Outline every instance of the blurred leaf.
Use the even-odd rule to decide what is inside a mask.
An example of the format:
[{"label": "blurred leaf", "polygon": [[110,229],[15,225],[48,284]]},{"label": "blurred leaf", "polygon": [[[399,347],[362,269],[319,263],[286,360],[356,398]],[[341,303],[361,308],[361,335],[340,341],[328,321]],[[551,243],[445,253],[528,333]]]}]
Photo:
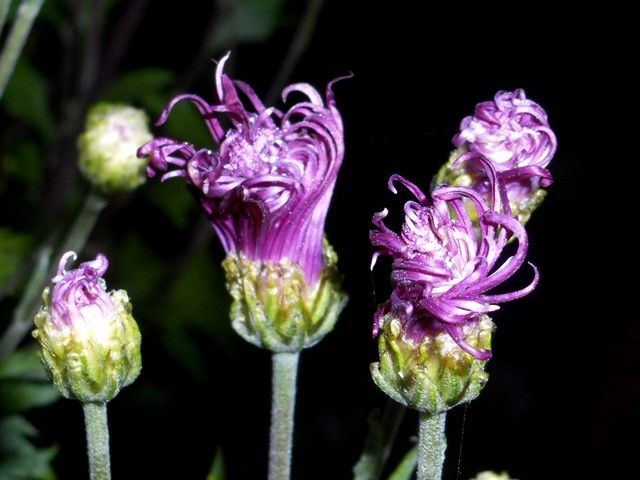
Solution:
[{"label": "blurred leaf", "polygon": [[20,378],[25,378],[39,380],[47,380],[46,374],[36,350],[33,348],[24,348],[16,351],[7,358],[0,361],[0,380]]},{"label": "blurred leaf", "polygon": [[2,180],[3,182],[9,180],[17,180],[21,183],[19,187],[25,199],[29,201],[34,201],[42,195],[42,184],[44,164],[41,149],[35,144],[31,138],[23,140],[18,140],[2,158],[2,163],[1,168],[6,174]]},{"label": "blurred leaf", "polygon": [[378,479],[385,466],[387,460],[395,440],[398,428],[404,416],[405,411],[405,407],[392,400],[388,400],[387,404],[383,411],[376,409],[371,412],[368,419],[368,433],[362,454],[353,469],[354,480],[365,480]]},{"label": "blurred leaf", "polygon": [[30,250],[32,244],[31,237],[26,234],[17,232],[5,227],[0,227],[0,262],[0,286],[2,286],[16,271],[21,264],[26,258]]},{"label": "blurred leaf", "polygon": [[26,60],[20,60],[17,65],[13,75],[7,86],[2,102],[7,113],[34,128],[40,133],[44,140],[48,142],[52,139],[54,130],[54,123],[49,101],[46,82],[45,78]]},{"label": "blurred leaf", "polygon": [[225,350],[233,350],[238,341],[230,326],[228,319],[229,301],[224,285],[223,269],[213,262],[204,248],[190,258],[188,264],[183,267],[168,293],[166,301],[156,307],[160,309],[158,317],[162,323],[163,333],[163,343],[172,356],[197,378],[202,378],[205,366],[201,345],[204,337],[208,343],[215,342],[217,348]]},{"label": "blurred leaf", "polygon": [[148,68],[131,71],[119,77],[114,83],[106,94],[105,99],[110,101],[127,103],[132,104],[138,104],[148,110],[151,115],[155,117],[161,112],[170,96],[170,89],[173,85],[175,76],[171,71],[162,69]]},{"label": "blurred leaf", "polygon": [[57,452],[57,446],[42,449],[38,449],[31,444],[29,439],[38,435],[36,429],[21,416],[10,416],[0,420],[0,479],[5,480],[55,480],[56,476],[50,464]]},{"label": "blurred leaf", "polygon": [[157,182],[150,182],[145,189],[145,193],[149,202],[157,207],[164,212],[175,226],[182,229],[188,226],[189,220],[189,212],[195,208],[196,203],[185,187],[184,182],[178,181],[169,181],[161,183]]},{"label": "blurred leaf", "polygon": [[60,396],[51,383],[46,374],[35,349],[26,348],[17,351],[0,363],[0,413],[18,413],[26,411],[34,407],[40,407],[48,405],[56,401]]},{"label": "blurred leaf", "polygon": [[210,46],[211,50],[221,49],[235,43],[260,42],[267,40],[282,22],[285,0],[239,0],[235,6],[234,15],[227,21],[220,23]]},{"label": "blurred leaf", "polygon": [[417,461],[417,445],[410,449],[390,476],[388,480],[410,480],[413,476],[416,467]]},{"label": "blurred leaf", "polygon": [[65,18],[66,13],[61,11],[64,6],[62,1],[45,1],[41,9],[39,16],[39,20],[42,21],[50,22],[59,32],[68,27]]},{"label": "blurred leaf", "polygon": [[201,330],[211,334],[218,334],[221,326],[226,330],[230,328],[228,324],[228,300],[225,288],[222,268],[213,262],[206,251],[203,249],[193,255],[174,284],[169,294],[168,300],[166,320],[172,323],[177,321],[200,326]]},{"label": "blurred leaf", "polygon": [[119,250],[118,256],[119,258],[118,265],[113,267],[118,269],[118,274],[121,279],[122,285],[127,285],[127,290],[132,300],[134,308],[134,317],[137,309],[137,302],[151,297],[158,286],[158,280],[162,278],[165,270],[163,264],[158,262],[152,251],[146,246],[141,238],[134,234],[128,234],[123,245]]},{"label": "blurred leaf", "polygon": [[163,136],[167,136],[194,144],[198,148],[202,148],[213,147],[213,141],[202,117],[195,106],[186,101],[177,104],[172,111],[167,122],[163,127]]},{"label": "blurred leaf", "polygon": [[225,469],[223,456],[222,449],[218,448],[216,452],[212,466],[206,480],[225,480]]}]

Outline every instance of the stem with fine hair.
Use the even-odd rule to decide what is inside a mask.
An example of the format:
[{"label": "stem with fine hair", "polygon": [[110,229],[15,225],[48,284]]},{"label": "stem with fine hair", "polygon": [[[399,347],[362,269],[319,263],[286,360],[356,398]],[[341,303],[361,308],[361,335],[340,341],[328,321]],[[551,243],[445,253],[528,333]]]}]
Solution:
[{"label": "stem with fine hair", "polygon": [[[34,22],[42,6],[43,0],[23,0],[17,10],[16,17],[11,30],[8,36],[0,57],[0,98],[2,98],[5,88],[15,68],[15,66]],[[7,8],[3,4],[2,9]]]},{"label": "stem with fine hair", "polygon": [[290,480],[291,459],[297,372],[299,356],[299,352],[273,352],[272,401],[268,480]]},{"label": "stem with fine hair", "polygon": [[418,455],[417,480],[441,480],[445,457],[446,443],[445,429],[446,413],[440,413],[432,414],[421,412],[419,419],[419,432]]},{"label": "stem with fine hair", "polygon": [[87,452],[89,464],[90,480],[111,480],[110,464],[109,441],[109,435],[107,417],[107,406],[106,402],[85,402],[83,407],[85,422],[87,445]]},{"label": "stem with fine hair", "polygon": [[[4,358],[15,350],[32,326],[32,321],[41,303],[41,294],[45,286],[54,273],[57,267],[57,263],[51,261],[51,246],[45,245],[40,252],[36,266],[33,271],[20,301],[14,311],[11,323],[7,328],[0,339],[0,358]],[[107,203],[107,199],[96,191],[92,190],[87,194],[84,203],[68,233],[64,239],[60,247],[53,258],[57,260],[66,252],[72,250],[78,253],[83,249],[90,234],[100,214]]]}]

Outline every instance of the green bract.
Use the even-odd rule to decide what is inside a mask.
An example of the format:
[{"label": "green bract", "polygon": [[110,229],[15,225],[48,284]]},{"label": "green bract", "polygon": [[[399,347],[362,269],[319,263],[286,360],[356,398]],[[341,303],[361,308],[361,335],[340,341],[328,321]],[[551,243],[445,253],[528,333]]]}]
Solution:
[{"label": "green bract", "polygon": [[[404,337],[401,322],[389,314],[382,319],[383,324],[379,336],[379,348],[380,362],[371,364],[371,372],[376,385],[397,402],[416,410],[433,414],[445,412],[456,405],[470,401],[476,398],[488,380],[488,375],[484,369],[486,361],[478,359],[461,349],[446,331],[425,336],[421,343]],[[489,316],[483,315],[479,321],[464,327],[464,341],[476,349],[490,349],[493,324]]]},{"label": "green bract", "polygon": [[227,287],[233,299],[230,315],[233,328],[246,340],[255,345],[277,352],[296,352],[316,344],[329,332],[333,329],[339,314],[346,304],[347,296],[341,289],[341,277],[336,268],[337,256],[331,247],[325,241],[325,255],[326,265],[314,287],[307,284],[303,270],[286,258],[278,262],[258,261],[249,260],[241,254],[229,254],[223,263],[227,279]]},{"label": "green bract", "polygon": [[141,368],[141,357],[140,353],[141,337],[138,327],[131,313],[131,305],[126,291],[122,290],[112,291],[107,294],[114,307],[114,311],[99,318],[89,318],[77,319],[72,326],[66,325],[58,325],[51,321],[51,302],[50,289],[46,288],[43,294],[44,305],[35,317],[36,328],[32,333],[41,345],[41,359],[55,386],[65,397],[85,402],[105,402],[111,400],[123,387],[132,383],[139,375]]}]

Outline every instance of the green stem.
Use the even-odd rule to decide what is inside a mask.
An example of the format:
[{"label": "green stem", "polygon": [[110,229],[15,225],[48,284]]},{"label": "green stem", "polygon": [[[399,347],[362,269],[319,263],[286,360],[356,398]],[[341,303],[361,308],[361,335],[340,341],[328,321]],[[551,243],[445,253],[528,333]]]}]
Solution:
[{"label": "green stem", "polygon": [[434,414],[433,415],[421,412],[419,419],[419,432],[418,455],[417,480],[441,480],[445,457],[446,443],[445,429],[446,413]]},{"label": "green stem", "polygon": [[271,105],[277,100],[281,90],[294,71],[295,67],[307,48],[312,38],[323,6],[324,0],[308,0],[307,8],[299,23],[298,28],[281,65],[280,66],[276,78],[272,83],[269,91],[266,97],[266,104]]},{"label": "green stem", "polygon": [[[4,358],[14,351],[31,328],[33,319],[41,303],[41,294],[46,284],[55,273],[57,263],[51,264],[51,247],[47,245],[42,248],[38,258],[37,264],[30,277],[22,297],[14,312],[12,320],[0,339],[0,358]],[[72,250],[80,254],[100,214],[107,203],[107,199],[95,191],[91,191],[87,196],[83,205],[61,246],[53,258],[57,261],[66,252]]]},{"label": "green stem", "polygon": [[299,352],[291,353],[281,352],[273,354],[272,404],[268,480],[290,480],[291,459],[297,372]]},{"label": "green stem", "polygon": [[87,443],[87,452],[89,464],[90,480],[111,480],[109,445],[109,435],[107,417],[107,404],[104,402],[88,402],[83,404]]},{"label": "green stem", "polygon": [[371,416],[369,420],[369,433],[366,441],[364,450],[353,470],[354,474],[354,480],[378,480],[382,474],[384,468],[395,440],[397,432],[406,411],[406,407],[389,398],[381,418],[379,412],[377,416]]},{"label": "green stem", "polygon": [[28,314],[33,310],[33,305],[37,305],[40,301],[40,296],[43,290],[43,284],[46,282],[49,269],[50,258],[52,249],[48,246],[44,246],[41,250],[38,255],[35,267],[19,302],[14,311],[12,322],[5,331],[0,339],[0,359],[7,357],[18,345],[28,330],[32,325],[32,317]]},{"label": "green stem", "polygon": [[91,190],[86,197],[84,203],[73,224],[68,234],[64,240],[58,252],[57,259],[63,254],[68,251],[73,251],[80,253],[84,247],[90,234],[93,229],[100,214],[108,202],[107,198],[102,195],[95,190]]},{"label": "green stem", "polygon": [[34,21],[38,14],[44,0],[23,0],[17,10],[16,17],[11,30],[6,40],[0,59],[0,98],[2,98],[5,88],[14,70],[18,59],[31,29]]},{"label": "green stem", "polygon": [[9,9],[11,2],[11,0],[0,0],[0,35],[1,35],[5,24]]}]

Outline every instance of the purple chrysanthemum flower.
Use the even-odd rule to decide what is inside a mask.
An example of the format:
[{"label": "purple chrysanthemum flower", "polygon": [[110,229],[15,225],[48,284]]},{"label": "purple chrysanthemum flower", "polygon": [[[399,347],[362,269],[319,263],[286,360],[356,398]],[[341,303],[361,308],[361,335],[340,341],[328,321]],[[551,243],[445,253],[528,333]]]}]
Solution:
[{"label": "purple chrysanthemum flower", "polygon": [[[476,349],[465,341],[465,327],[478,321],[486,313],[497,310],[499,303],[520,298],[533,290],[538,282],[538,273],[534,266],[534,280],[526,287],[517,291],[499,294],[488,293],[512,276],[524,262],[528,246],[526,231],[520,222],[511,216],[504,188],[500,183],[491,162],[476,153],[466,153],[454,166],[462,162],[474,162],[484,168],[489,182],[489,194],[487,198],[471,188],[441,185],[434,190],[430,199],[415,185],[399,175],[393,175],[389,181],[389,188],[395,193],[395,183],[403,184],[417,199],[407,202],[404,207],[405,219],[399,234],[384,225],[383,220],[388,213],[386,209],[373,217],[376,228],[370,233],[372,245],[377,248],[374,259],[380,254],[392,257],[392,274],[393,292],[389,301],[377,311],[374,322],[374,334],[377,335],[384,317],[389,314],[402,322],[404,333],[418,344],[427,336],[445,331],[465,351],[482,360],[490,358],[490,351]],[[516,253],[504,260],[501,255],[504,247],[512,237],[518,238]]]},{"label": "purple chrysanthemum flower", "polygon": [[434,180],[434,186],[441,183],[471,187],[487,198],[490,188],[489,181],[484,169],[476,162],[466,162],[457,168],[453,167],[454,162],[461,156],[469,152],[480,154],[490,161],[500,181],[504,186],[512,211],[519,221],[525,223],[544,198],[546,191],[542,188],[551,185],[552,176],[546,168],[555,153],[557,144],[555,136],[549,125],[546,112],[534,101],[527,99],[522,88],[511,92],[499,91],[492,101],[486,101],[476,105],[474,115],[464,118],[461,123],[459,133],[454,136],[453,143],[457,148],[452,154],[449,161],[440,170]]},{"label": "purple chrysanthemum flower", "polygon": [[505,172],[513,172],[519,170],[521,175],[537,175],[544,176],[542,171],[550,162],[556,150],[556,138],[549,125],[547,115],[543,108],[535,102],[526,98],[524,90],[518,89],[512,92],[499,91],[495,96],[493,101],[482,102],[477,105],[473,116],[468,116],[462,120],[459,133],[452,140],[456,147],[466,146],[468,150],[481,154],[491,161],[494,168],[499,175]]},{"label": "purple chrysanthemum flower", "polygon": [[[324,100],[317,90],[305,83],[292,84],[283,90],[283,100],[296,91],[307,97],[284,112],[273,107],[266,108],[248,84],[240,81],[232,81],[223,71],[228,54],[218,64],[215,77],[219,103],[212,105],[196,95],[186,94],[175,97],[166,108],[157,124],[164,123],[175,103],[187,99],[197,106],[218,146],[216,150],[198,149],[189,144],[166,138],[155,139],[139,149],[139,156],[150,156],[149,175],[163,173],[162,180],[178,176],[184,177],[207,214],[227,253],[240,253],[250,260],[275,261],[286,258],[302,268],[310,285],[317,281],[325,265],[323,253],[323,239],[325,218],[344,151],[342,119],[336,108],[330,82]],[[249,108],[240,99],[240,93],[247,97]]]},{"label": "purple chrysanthemum flower", "polygon": [[196,95],[187,94],[176,97],[169,103],[158,122],[163,124],[177,101],[189,100],[199,109],[217,146],[216,150],[198,149],[189,144],[166,138],[158,138],[141,147],[137,155],[150,157],[148,175],[162,174],[161,180],[182,176],[204,210],[228,255],[224,262],[228,289],[233,299],[230,315],[234,329],[249,342],[276,351],[294,352],[317,343],[333,326],[346,301],[336,266],[337,256],[324,237],[324,224],[336,179],[344,154],[343,129],[341,117],[335,105],[331,81],[327,88],[325,98],[309,84],[299,83],[288,86],[282,92],[284,102],[293,93],[301,94],[306,98],[285,110],[264,106],[250,86],[243,82],[231,80],[223,71],[228,54],[218,64],[215,76],[219,103],[210,104]]}]

